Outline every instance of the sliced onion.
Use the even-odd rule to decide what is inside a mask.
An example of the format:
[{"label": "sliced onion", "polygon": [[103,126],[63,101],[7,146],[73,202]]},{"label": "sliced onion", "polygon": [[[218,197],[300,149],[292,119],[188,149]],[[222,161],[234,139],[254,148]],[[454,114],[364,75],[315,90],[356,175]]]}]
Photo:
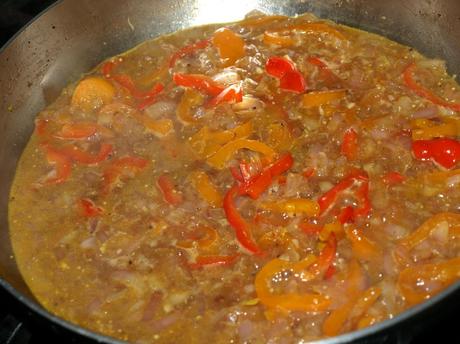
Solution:
[{"label": "sliced onion", "polygon": [[446,185],[451,188],[458,186],[460,183],[460,174],[457,174],[450,177],[446,180]]},{"label": "sliced onion", "polygon": [[436,227],[431,231],[431,236],[437,241],[443,244],[447,243],[449,239],[449,226],[448,222],[444,221],[438,223]]},{"label": "sliced onion", "polygon": [[413,113],[410,117],[414,119],[434,118],[438,116],[439,111],[437,106],[428,106],[428,107],[421,109]]},{"label": "sliced onion", "polygon": [[232,107],[233,111],[234,111],[239,114],[254,113],[262,110],[265,106],[265,105],[260,99],[250,96],[243,96],[243,100],[241,102],[233,104]]},{"label": "sliced onion", "polygon": [[227,86],[234,84],[240,81],[241,79],[240,75],[237,72],[234,68],[228,68],[221,71],[223,72],[218,73],[212,77],[213,80],[222,85]]},{"label": "sliced onion", "polygon": [[88,238],[81,242],[80,247],[84,249],[95,248],[96,244],[96,240],[95,237],[92,236]]}]

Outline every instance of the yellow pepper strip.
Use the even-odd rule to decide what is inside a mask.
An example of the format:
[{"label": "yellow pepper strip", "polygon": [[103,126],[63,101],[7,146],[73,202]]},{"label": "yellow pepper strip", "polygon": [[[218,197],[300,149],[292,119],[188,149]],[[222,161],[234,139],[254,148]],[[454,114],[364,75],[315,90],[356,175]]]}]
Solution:
[{"label": "yellow pepper strip", "polygon": [[345,232],[346,236],[351,243],[352,247],[353,255],[357,258],[363,260],[373,260],[381,256],[382,252],[377,244],[364,236],[361,229],[357,228],[352,225],[345,226]]},{"label": "yellow pepper strip", "polygon": [[351,297],[356,297],[363,291],[366,281],[366,277],[363,272],[363,270],[360,264],[356,259],[352,259],[349,264],[347,274],[347,278],[345,279],[347,296],[348,295]]},{"label": "yellow pepper strip", "polygon": [[381,294],[381,289],[377,287],[371,287],[346,303],[340,307],[331,312],[329,316],[325,320],[322,327],[323,333],[327,336],[335,336],[340,333],[346,321],[349,320],[351,315],[352,315],[355,321],[363,316],[368,309],[374,304]]},{"label": "yellow pepper strip", "polygon": [[[398,288],[405,300],[409,305],[413,305],[419,303],[428,299],[452,283],[460,277],[460,256],[440,263],[432,263],[415,266],[404,269],[399,275],[397,283]],[[435,288],[428,291],[426,290],[426,285],[429,285]]]},{"label": "yellow pepper strip", "polygon": [[252,134],[253,130],[252,122],[250,121],[238,126],[231,130],[212,132],[206,125],[190,138],[190,144],[192,148],[199,157],[203,159],[208,158],[214,154],[225,144],[235,139],[244,138]]},{"label": "yellow pepper strip", "polygon": [[173,123],[171,119],[161,119],[155,120],[151,118],[147,115],[142,114],[136,111],[131,114],[137,121],[143,124],[148,131],[153,133],[157,137],[161,138],[168,135],[174,130]]},{"label": "yellow pepper strip", "polygon": [[270,231],[263,234],[258,241],[259,246],[264,250],[268,251],[271,248],[276,247],[287,248],[292,241],[293,237],[286,229],[283,228]]},{"label": "yellow pepper strip", "polygon": [[305,214],[308,216],[317,216],[319,213],[319,206],[317,202],[312,200],[298,198],[300,199],[288,199],[279,201],[269,202],[265,202],[261,204],[261,208],[282,213],[295,214]]},{"label": "yellow pepper strip", "polygon": [[213,38],[213,42],[214,46],[218,49],[220,56],[223,61],[223,67],[234,65],[237,60],[245,56],[245,42],[241,37],[231,30],[227,28],[222,28],[217,30],[214,34]]},{"label": "yellow pepper strip", "polygon": [[198,237],[188,240],[184,240],[177,242],[177,246],[184,248],[192,248],[195,242],[199,248],[206,248],[210,246],[217,240],[218,236],[217,231],[213,228],[206,226],[200,226],[194,231],[194,235]]},{"label": "yellow pepper strip", "polygon": [[275,15],[273,16],[267,16],[251,17],[243,20],[237,23],[239,26],[243,26],[251,28],[255,28],[274,22],[272,21],[285,20],[289,17],[281,15]]},{"label": "yellow pepper strip", "polygon": [[407,236],[398,241],[399,243],[404,246],[410,250],[421,243],[428,238],[433,230],[444,223],[448,223],[449,229],[460,225],[460,214],[451,213],[447,212],[438,213],[427,220],[419,227],[413,232]]},{"label": "yellow pepper strip", "polygon": [[267,128],[267,132],[265,142],[267,142],[270,146],[279,151],[285,151],[290,150],[294,142],[290,131],[287,125],[281,122],[276,122],[271,124]]},{"label": "yellow pepper strip", "polygon": [[89,111],[99,108],[111,102],[116,92],[114,86],[108,81],[102,78],[98,77],[90,77],[80,81],[74,91],[72,97],[71,101],[71,105],[78,107],[84,110]]},{"label": "yellow pepper strip", "polygon": [[270,160],[272,160],[276,153],[272,148],[261,142],[256,140],[242,139],[237,139],[226,144],[221,148],[213,155],[207,159],[207,163],[211,166],[218,169],[223,169],[226,163],[238,150],[243,149],[247,149],[258,152],[263,154]]},{"label": "yellow pepper strip", "polygon": [[412,140],[425,140],[442,137],[457,137],[460,133],[460,121],[458,118],[445,116],[441,118],[443,124],[437,124],[437,122],[432,121],[428,119],[416,119],[411,122],[412,128]]},{"label": "yellow pepper strip", "polygon": [[337,89],[339,90],[317,91],[307,93],[302,96],[302,106],[305,108],[311,108],[326,104],[332,101],[336,100],[340,100],[346,96],[346,90],[342,89]]},{"label": "yellow pepper strip", "polygon": [[296,271],[303,270],[303,274],[308,274],[312,276],[307,276],[307,280],[313,278],[312,274],[304,270],[316,260],[308,256],[306,261],[302,261],[298,263],[292,263],[279,259],[274,259],[268,262],[258,273],[255,280],[255,287],[257,296],[262,304],[271,308],[279,308],[287,310],[314,312],[326,311],[330,305],[330,301],[328,297],[323,295],[310,293],[299,294],[299,293],[274,294],[269,286],[269,281],[276,275],[287,270]]},{"label": "yellow pepper strip", "polygon": [[206,173],[202,171],[196,171],[191,173],[190,178],[192,183],[194,187],[200,195],[207,203],[213,207],[217,208],[218,207],[222,207],[223,198],[217,189],[212,183]]},{"label": "yellow pepper strip", "polygon": [[178,119],[181,123],[186,125],[191,123],[196,122],[196,119],[192,117],[191,110],[195,107],[200,105],[203,103],[204,99],[203,95],[198,91],[191,88],[186,88],[184,93],[177,107],[176,111],[176,115]]},{"label": "yellow pepper strip", "polygon": [[294,45],[294,41],[291,37],[287,36],[278,35],[277,33],[266,31],[264,34],[263,42],[267,45],[277,45],[283,47],[288,47]]}]

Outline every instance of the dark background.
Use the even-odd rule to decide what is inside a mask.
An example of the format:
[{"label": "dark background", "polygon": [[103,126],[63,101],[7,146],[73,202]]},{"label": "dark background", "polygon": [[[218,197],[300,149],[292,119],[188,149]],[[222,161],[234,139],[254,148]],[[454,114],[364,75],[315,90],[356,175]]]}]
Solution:
[{"label": "dark background", "polygon": [[[52,332],[44,328],[35,328],[24,322],[29,315],[25,312],[19,311],[16,303],[9,301],[10,296],[0,289],[0,344],[33,344],[37,343],[70,342],[63,338],[54,338]],[[44,9],[55,2],[55,0],[0,0],[0,46],[2,46],[28,22]],[[432,315],[434,324],[426,327],[423,331],[412,340],[411,343],[460,343],[460,327],[459,323],[460,317],[460,309],[455,309],[449,314],[444,313]]]}]

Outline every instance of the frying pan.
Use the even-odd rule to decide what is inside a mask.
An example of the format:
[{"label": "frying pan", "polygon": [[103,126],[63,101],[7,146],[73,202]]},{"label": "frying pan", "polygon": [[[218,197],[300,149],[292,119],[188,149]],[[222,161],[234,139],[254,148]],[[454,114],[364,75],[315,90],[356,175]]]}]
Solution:
[{"label": "frying pan", "polygon": [[[8,194],[18,159],[33,129],[33,119],[35,114],[56,98],[61,88],[70,82],[77,80],[82,73],[89,70],[103,59],[126,50],[147,39],[190,26],[216,22],[239,20],[248,12],[255,9],[268,13],[292,15],[305,12],[312,12],[319,16],[384,35],[401,43],[413,46],[427,56],[445,58],[450,74],[460,74],[460,0],[386,0],[382,1],[364,0],[166,0],[63,0],[50,7],[8,42],[0,52],[0,245],[0,290],[4,295],[0,303],[12,303],[15,310],[23,315],[42,332],[49,327],[58,333],[70,334],[78,342],[120,343],[115,340],[89,331],[67,322],[49,313],[38,304],[22,279],[15,264],[9,240],[7,217]],[[369,343],[404,342],[441,312],[446,313],[460,305],[460,284],[457,283],[423,304],[419,305],[396,317],[369,328],[322,341],[322,343],[364,342]]]}]

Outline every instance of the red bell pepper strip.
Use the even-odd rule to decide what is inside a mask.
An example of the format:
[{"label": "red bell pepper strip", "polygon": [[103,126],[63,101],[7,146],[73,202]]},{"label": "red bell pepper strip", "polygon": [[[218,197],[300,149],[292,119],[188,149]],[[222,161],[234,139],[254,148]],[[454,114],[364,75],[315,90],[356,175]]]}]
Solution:
[{"label": "red bell pepper strip", "polygon": [[347,130],[346,129],[341,146],[341,152],[347,159],[349,161],[355,160],[357,155],[358,149],[358,136],[354,129],[352,128],[351,128]]},{"label": "red bell pepper strip", "polygon": [[96,206],[94,202],[92,200],[85,198],[78,200],[78,204],[80,208],[81,213],[84,217],[88,217],[88,218],[92,217],[96,217],[102,215],[104,211],[101,207]]},{"label": "red bell pepper strip", "polygon": [[235,230],[236,237],[241,246],[251,253],[257,255],[261,255],[263,252],[254,241],[251,237],[251,232],[249,224],[247,223],[239,213],[234,203],[234,199],[238,194],[238,186],[234,185],[226,194],[224,198],[223,205],[227,220],[231,226]]},{"label": "red bell pepper strip", "polygon": [[[336,254],[337,246],[337,242],[335,234],[331,233],[329,236],[325,246],[321,251],[316,262],[311,266],[310,271],[318,275],[323,275],[323,277],[326,277],[325,274],[332,265]],[[327,276],[330,278],[332,276]],[[330,271],[329,274],[330,275]]]},{"label": "red bell pepper strip", "polygon": [[71,164],[71,159],[65,154],[58,150],[51,147],[47,145],[43,145],[46,151],[46,156],[48,163],[55,165],[55,176],[50,177],[46,178],[44,182],[47,184],[59,184],[64,182],[70,177],[72,165]]},{"label": "red bell pepper strip", "polygon": [[436,138],[438,139],[426,140],[419,140],[413,141],[412,146],[412,150],[415,158],[423,161],[430,160],[435,162],[445,168],[449,169],[455,166],[460,160],[460,144],[457,140],[446,138]]},{"label": "red bell pepper strip", "polygon": [[239,182],[244,182],[243,176],[242,175],[240,171],[237,167],[233,166],[230,167],[230,172],[235,180]]},{"label": "red bell pepper strip", "polygon": [[159,176],[157,180],[157,184],[159,188],[163,195],[164,200],[168,203],[174,206],[176,206],[182,203],[183,202],[183,198],[182,193],[176,190],[173,182],[171,178],[168,174],[163,174]]},{"label": "red bell pepper strip", "polygon": [[405,181],[406,177],[395,171],[391,172],[389,172],[382,177],[382,181],[386,184],[389,185],[393,185],[401,183]]},{"label": "red bell pepper strip", "polygon": [[48,120],[40,119],[36,119],[35,122],[35,133],[40,137],[42,137],[46,135],[49,122]]},{"label": "red bell pepper strip", "polygon": [[352,206],[349,206],[342,208],[337,218],[341,224],[350,223],[354,222],[354,211]]},{"label": "red bell pepper strip", "polygon": [[209,46],[212,40],[208,39],[204,39],[196,42],[189,45],[185,46],[172,55],[169,61],[169,68],[173,68],[178,60],[188,55],[190,55],[194,53],[198,50],[203,49]]},{"label": "red bell pepper strip", "polygon": [[340,81],[339,77],[337,77],[323,61],[317,57],[309,57],[308,59],[307,57],[307,62],[319,68],[321,78],[330,85],[336,84]]},{"label": "red bell pepper strip", "polygon": [[241,102],[243,99],[242,85],[241,82],[240,83],[228,86],[228,87],[224,89],[221,93],[210,100],[206,105],[207,109],[208,108],[214,107],[222,103],[228,103],[232,104]]},{"label": "red bell pepper strip", "polygon": [[94,123],[89,123],[81,122],[83,123],[64,124],[59,132],[57,132],[54,136],[61,139],[85,139],[90,137],[97,133],[98,129],[98,125]]},{"label": "red bell pepper strip", "polygon": [[455,111],[460,111],[460,103],[452,103],[445,100],[438,96],[428,89],[423,86],[419,84],[414,80],[413,75],[416,65],[414,61],[407,66],[403,72],[403,79],[406,86],[419,96],[428,100],[434,104],[449,108]]},{"label": "red bell pepper strip", "polygon": [[319,235],[323,227],[317,224],[310,223],[306,221],[302,221],[304,222],[299,223],[299,227],[305,234],[310,235]]},{"label": "red bell pepper strip", "polygon": [[239,191],[240,195],[249,195],[251,198],[256,199],[264,192],[269,188],[274,179],[291,168],[293,164],[293,159],[291,154],[287,153],[267,168],[257,175],[253,177],[249,180],[239,185]]},{"label": "red bell pepper strip", "polygon": [[293,63],[289,60],[285,58],[275,56],[271,56],[267,61],[265,67],[268,74],[272,76],[280,79],[281,78],[286,74],[290,72],[294,72],[296,69]]},{"label": "red bell pepper strip", "polygon": [[297,70],[292,62],[285,58],[273,56],[268,59],[265,67],[268,74],[277,78],[280,79],[280,88],[284,90],[300,93],[304,92],[306,88],[306,83],[304,78],[302,74]]},{"label": "red bell pepper strip", "polygon": [[68,146],[64,147],[61,151],[72,160],[79,163],[89,165],[96,164],[105,160],[106,160],[113,151],[113,145],[104,143],[100,147],[98,154],[91,154],[85,151],[84,151],[73,145]]},{"label": "red bell pepper strip", "polygon": [[164,85],[160,83],[156,83],[151,89],[151,90],[145,93],[144,100],[136,107],[141,111],[153,104],[157,101],[157,95],[163,91],[164,89]]},{"label": "red bell pepper strip", "polygon": [[103,183],[101,193],[106,196],[112,189],[114,185],[114,183],[125,175],[132,175],[146,168],[148,164],[148,160],[140,157],[126,156],[113,161],[103,172]]},{"label": "red bell pepper strip", "polygon": [[196,259],[195,263],[189,263],[188,266],[192,269],[198,269],[202,268],[206,266],[226,266],[231,265],[235,263],[239,257],[239,256],[240,255],[237,254],[233,255],[223,256],[218,255],[206,256],[198,256]]},{"label": "red bell pepper strip", "polygon": [[302,172],[302,176],[307,179],[311,177],[315,174],[315,169],[313,168],[307,168],[306,170]]},{"label": "red bell pepper strip", "polygon": [[154,84],[149,91],[142,91],[138,89],[129,75],[121,74],[117,74],[112,76],[113,81],[114,80],[123,87],[127,89],[133,97],[137,99],[146,101],[156,97],[165,87],[160,83]]},{"label": "red bell pepper strip", "polygon": [[[317,200],[320,207],[320,214],[323,214],[331,208],[341,193],[352,188],[357,182],[359,185],[354,193],[354,195],[360,205],[356,208],[353,209],[353,221],[356,217],[363,216],[367,216],[371,209],[371,204],[369,198],[369,179],[367,173],[364,171],[355,171],[345,178],[324,194]],[[342,220],[346,222],[350,220],[349,210],[346,210],[346,213],[341,216]]]},{"label": "red bell pepper strip", "polygon": [[212,96],[217,96],[224,91],[224,87],[223,87],[210,78],[204,75],[198,74],[189,74],[175,73],[173,76],[173,80],[178,86],[189,87],[193,88],[201,92],[208,94]]},{"label": "red bell pepper strip", "polygon": [[101,68],[101,71],[104,77],[109,78],[110,78],[113,70],[119,62],[111,60],[104,63]]}]

